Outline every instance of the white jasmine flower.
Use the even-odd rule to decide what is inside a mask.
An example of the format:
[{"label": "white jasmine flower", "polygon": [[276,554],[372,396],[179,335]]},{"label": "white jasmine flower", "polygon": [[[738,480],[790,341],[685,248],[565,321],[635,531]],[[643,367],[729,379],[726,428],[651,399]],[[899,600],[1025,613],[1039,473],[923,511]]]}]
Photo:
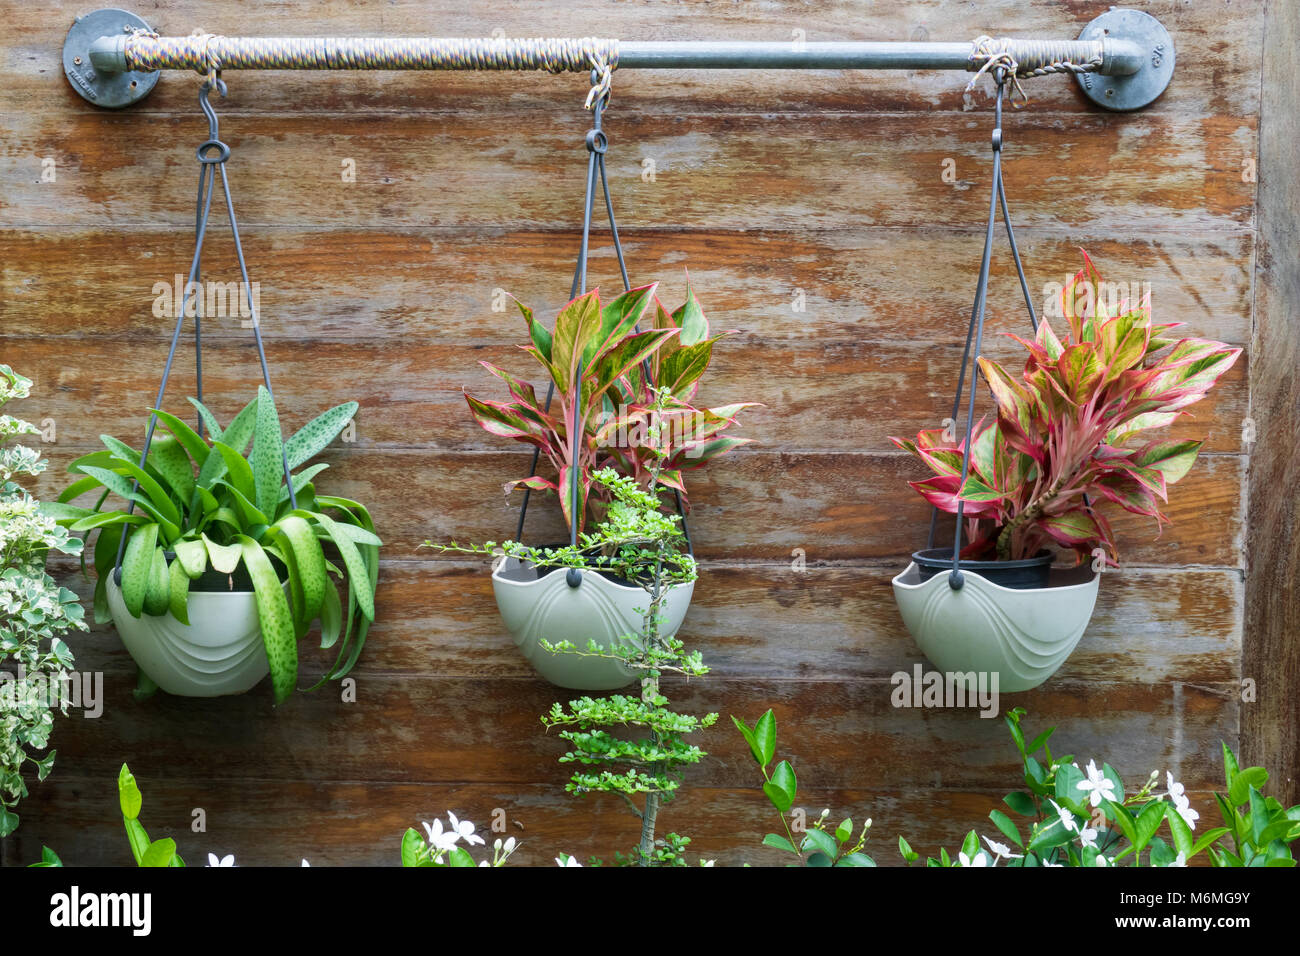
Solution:
[{"label": "white jasmine flower", "polygon": [[963,852],[959,852],[959,864],[963,867],[989,867],[989,857],[981,850],[975,854],[973,858],[969,857]]},{"label": "white jasmine flower", "polygon": [[1186,867],[1186,857],[1184,853],[1180,852],[1177,856],[1176,860],[1168,865],[1170,867]]},{"label": "white jasmine flower", "polygon": [[1085,848],[1097,848],[1096,839],[1099,832],[1097,828],[1088,827],[1086,824],[1079,832],[1079,838],[1081,846]]},{"label": "white jasmine flower", "polygon": [[982,837],[985,843],[993,853],[997,857],[1005,859],[1018,859],[1024,855],[1011,853],[1009,846],[990,840],[986,837]]},{"label": "white jasmine flower", "polygon": [[1049,797],[1049,801],[1058,813],[1062,827],[1069,832],[1078,832],[1078,826],[1075,815],[1070,809],[1062,807]]},{"label": "white jasmine flower", "polygon": [[459,833],[455,831],[444,831],[441,819],[437,819],[432,823],[424,823],[428,836],[429,845],[439,855],[449,851],[454,848],[459,839]]},{"label": "white jasmine flower", "polygon": [[577,861],[575,856],[562,854],[561,856],[555,858],[556,862],[560,867],[568,868],[577,867],[579,868],[583,865]]},{"label": "white jasmine flower", "polygon": [[308,861],[304,858],[301,862],[301,867],[310,867],[310,865]]},{"label": "white jasmine flower", "polygon": [[1187,797],[1184,796],[1180,797],[1175,797],[1175,809],[1190,829],[1195,829],[1196,821],[1199,817],[1199,813],[1191,807]]},{"label": "white jasmine flower", "polygon": [[1106,867],[1111,865],[1110,860],[1103,855],[1099,854],[1096,858],[1095,865],[1099,867]]},{"label": "white jasmine flower", "polygon": [[449,812],[448,815],[451,825],[452,831],[456,833],[470,845],[481,845],[485,843],[485,840],[475,834],[475,826],[469,821],[459,821],[454,813]]},{"label": "white jasmine flower", "polygon": [[1166,772],[1169,796],[1176,801],[1185,797],[1185,789],[1183,785],[1175,780],[1171,772]]},{"label": "white jasmine flower", "polygon": [[1114,784],[1096,766],[1094,761],[1090,760],[1086,768],[1087,779],[1081,781],[1077,784],[1077,788],[1086,792],[1090,792],[1090,802],[1093,807],[1099,806],[1103,798],[1113,801],[1117,799],[1114,790]]},{"label": "white jasmine flower", "polygon": [[235,858],[233,854],[227,855],[219,859],[215,854],[208,853],[208,867],[235,867]]}]

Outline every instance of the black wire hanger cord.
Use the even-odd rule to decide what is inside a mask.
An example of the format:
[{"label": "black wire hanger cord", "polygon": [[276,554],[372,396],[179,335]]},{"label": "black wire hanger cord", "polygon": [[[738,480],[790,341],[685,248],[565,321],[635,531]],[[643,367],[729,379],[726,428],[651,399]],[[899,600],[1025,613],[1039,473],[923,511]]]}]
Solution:
[{"label": "black wire hanger cord", "polygon": [[[177,319],[154,408],[161,409],[167,383],[171,373],[192,290],[195,294],[194,332],[197,400],[203,402],[201,326],[203,301],[197,296],[203,245],[206,237],[217,170],[220,175],[236,255],[241,275],[264,385],[273,400],[273,393],[248,271],[240,238],[225,165],[231,154],[230,147],[219,139],[218,118],[208,98],[213,88],[224,98],[228,89],[217,70],[201,85],[198,98],[200,106],[209,123],[208,138],[195,150],[200,168],[195,224],[195,246],[186,286],[181,298]],[[145,469],[157,422],[157,415],[151,412],[139,468]],[[126,526],[119,541],[113,579],[120,585],[122,560],[130,526]],[[296,509],[297,503],[286,452],[282,446],[282,460],[291,506]],[[196,432],[202,437],[205,425],[200,414]],[[128,502],[127,513],[133,513],[135,504],[134,500]],[[137,479],[132,488],[133,495],[139,490]]]},{"label": "black wire hanger cord", "polygon": [[[972,361],[972,354],[977,360],[981,351],[993,240],[997,211],[1000,206],[1013,259],[1031,324],[1036,333],[1039,323],[1032,301],[1009,215],[1002,170],[1002,121],[1005,86],[1009,76],[1005,65],[992,70],[996,86],[994,129],[992,135],[992,184],[981,264],[952,411],[952,422],[958,421],[968,368],[971,378],[967,408],[960,488],[966,483],[972,451],[971,444],[975,413],[977,368]],[[949,585],[955,591],[964,585],[964,577],[959,567],[964,509],[964,503],[959,497]],[[927,548],[934,548],[939,508],[932,509]]]},{"label": "black wire hanger cord", "polygon": [[[608,103],[610,94],[608,88],[592,99],[593,123],[585,137],[588,159],[581,244],[569,297],[573,299],[586,293],[588,254],[597,180],[601,187],[617,260],[625,292],[630,290],[630,282],[612,203],[605,163],[608,139],[602,127],[603,113]],[[571,455],[576,469],[582,430],[580,403],[575,403],[574,420],[570,425]],[[576,548],[578,541],[577,513],[581,483],[576,475],[572,483],[570,546]],[[687,526],[682,496],[678,489],[673,489],[676,505],[689,554],[693,555],[693,547]],[[521,541],[532,489],[525,485],[515,539]],[[528,475],[535,477],[540,457],[540,447],[534,447]],[[570,586],[577,587],[581,581],[581,572],[572,567],[566,576]],[[556,387],[553,380],[548,386],[545,408],[549,412]],[[591,77],[593,90],[602,83],[601,72],[593,69]],[[646,359],[642,367],[647,381],[651,381],[649,363]],[[576,375],[579,381],[584,371],[583,362],[579,360]]]}]

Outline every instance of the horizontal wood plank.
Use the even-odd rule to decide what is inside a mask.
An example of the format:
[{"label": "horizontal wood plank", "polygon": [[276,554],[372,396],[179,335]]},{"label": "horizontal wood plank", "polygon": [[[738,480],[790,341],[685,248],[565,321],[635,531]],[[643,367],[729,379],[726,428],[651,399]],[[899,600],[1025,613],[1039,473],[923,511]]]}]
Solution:
[{"label": "horizontal wood plank", "polygon": [[[608,169],[624,227],[681,230],[703,223],[712,229],[815,229],[982,223],[987,215],[991,118],[976,112],[922,125],[909,115],[663,116],[637,113],[609,121]],[[402,228],[413,222],[465,229],[570,228],[579,219],[586,163],[585,120],[576,116],[547,122],[520,139],[503,132],[526,122],[500,113],[461,115],[343,113],[327,119],[293,114],[229,118],[221,134],[235,152],[227,165],[239,220],[248,231],[276,226],[349,228],[361,220],[377,228]],[[1242,160],[1254,151],[1255,126],[1251,117],[1088,114],[1057,119],[1028,113],[1005,120],[1005,173],[1016,225],[1061,231],[1089,222],[1105,223],[1110,234],[1232,234],[1250,230],[1256,185],[1242,176]],[[196,168],[192,150],[207,134],[202,123],[143,114],[0,114],[0,135],[7,143],[0,170],[8,188],[0,226],[79,226],[92,219],[119,227],[192,224]],[[55,157],[57,182],[40,183],[42,158]],[[343,160],[355,161],[355,182],[342,181]],[[655,161],[654,182],[643,180],[646,158]],[[946,163],[953,163],[954,181],[944,182]]]},{"label": "horizontal wood plank", "polygon": [[[950,414],[963,351],[959,345],[927,347],[862,341],[772,343],[750,336],[722,340],[701,388],[700,401],[713,405],[750,400],[763,406],[743,413],[734,433],[756,440],[765,452],[894,452],[889,436],[913,436],[922,428],[941,428]],[[363,404],[348,451],[365,452],[391,447],[499,451],[513,446],[485,433],[471,418],[464,394],[495,401],[509,398],[503,383],[479,364],[486,361],[536,385],[539,396],[545,394],[547,374],[515,344],[495,346],[381,342],[317,343],[308,348],[283,336],[267,345],[273,385],[286,432],[338,402],[353,399]],[[52,450],[98,447],[105,432],[139,447],[158,389],[168,344],[160,339],[139,348],[122,341],[80,340],[76,363],[68,363],[64,340],[7,341],[3,358],[39,384],[31,415],[54,423]],[[1244,359],[1196,406],[1167,432],[1170,438],[1203,440],[1205,453],[1241,453],[1247,407],[1247,371]],[[204,340],[204,396],[224,424],[255,394],[261,377],[250,331],[243,342]],[[192,346],[179,355],[163,407],[191,422],[196,416],[186,398],[195,394]],[[1008,338],[992,337],[985,354],[1016,374],[1023,368],[1025,349]],[[978,415],[994,415],[993,400],[982,386]],[[142,361],[124,366],[123,356],[138,356]],[[330,392],[322,395],[321,380],[330,382]]]},{"label": "horizontal wood plank", "polygon": [[[963,344],[978,270],[981,239],[973,222],[948,221],[917,232],[907,228],[822,231],[621,230],[633,283],[660,282],[660,297],[670,308],[685,298],[687,273],[713,325],[759,341],[813,346],[845,341]],[[269,341],[506,345],[520,343],[523,324],[505,294],[515,295],[549,323],[566,298],[581,236],[569,224],[561,232],[442,230],[412,223],[391,231],[352,227],[308,232],[278,228],[244,229],[243,241],[258,294],[262,331]],[[155,303],[169,304],[155,284],[183,288],[193,250],[193,229],[149,226],[131,229],[128,256],[118,231],[80,228],[0,230],[0,255],[5,283],[0,301],[0,350],[23,349],[26,337],[60,339],[105,336],[128,339],[145,356],[165,355],[175,309],[155,315]],[[1016,233],[1037,309],[1044,317],[1059,313],[1059,289],[1081,267],[1080,245],[1089,251],[1117,300],[1149,291],[1155,320],[1186,323],[1186,332],[1242,345],[1250,340],[1250,239],[1239,234],[1114,237],[1108,222],[1082,223],[1067,236],[1021,228]],[[992,261],[988,324],[991,347],[1000,332],[1029,328],[1011,259],[1000,244]],[[218,227],[205,243],[203,281],[223,284],[239,278],[228,231]],[[593,232],[590,285],[609,295],[621,290],[608,231]],[[250,339],[230,307],[222,317],[204,321],[204,341]],[[209,317],[222,305],[214,284]]]},{"label": "horizontal wood plank", "polygon": [[[160,693],[143,703],[133,700],[134,677],[105,673],[102,715],[91,719],[75,712],[59,724],[53,739],[61,764],[87,776],[114,779],[122,761],[180,768],[196,779],[227,781],[247,779],[331,781],[561,783],[568,777],[556,761],[565,751],[565,742],[542,727],[539,718],[556,702],[577,696],[533,678],[397,678],[356,673],[355,702],[344,702],[338,685],[315,694],[298,694],[276,709],[266,683],[244,696],[213,699],[176,698]],[[994,788],[1005,785],[1019,764],[1001,719],[983,719],[975,709],[894,707],[892,682],[884,676],[870,680],[818,681],[709,678],[666,682],[664,691],[679,712],[722,715],[720,724],[696,736],[712,757],[690,771],[695,786],[737,787],[752,784],[751,755],[725,715],[755,719],[769,706],[797,738],[816,742],[800,754],[808,775],[822,786],[848,789],[875,779],[895,788],[926,787]],[[1217,741],[1236,739],[1240,684],[1143,684],[1052,680],[1035,690],[1000,699],[1026,708],[1037,727],[1059,726],[1053,752],[1108,759],[1125,777],[1144,780],[1151,769],[1168,767],[1190,788],[1212,786],[1222,775]]]}]

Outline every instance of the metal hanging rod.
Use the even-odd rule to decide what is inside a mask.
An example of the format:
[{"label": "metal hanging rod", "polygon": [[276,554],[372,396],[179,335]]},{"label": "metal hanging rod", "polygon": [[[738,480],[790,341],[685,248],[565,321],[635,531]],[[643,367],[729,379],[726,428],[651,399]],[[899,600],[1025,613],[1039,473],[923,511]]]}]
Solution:
[{"label": "metal hanging rod", "polygon": [[987,38],[964,42],[756,42],[734,41],[624,41],[600,38],[252,38],[203,35],[159,37],[140,16],[116,9],[99,10],[75,20],[64,46],[64,71],[76,91],[94,104],[115,109],[139,101],[151,91],[161,70],[466,70],[541,70],[554,73],[610,69],[978,70],[992,60],[1014,66],[1018,77],[1073,73],[1090,100],[1111,110],[1133,110],[1151,103],[1167,86],[1173,74],[1174,50],[1170,35],[1156,19],[1138,10],[1113,8],[1092,21],[1075,40]]}]

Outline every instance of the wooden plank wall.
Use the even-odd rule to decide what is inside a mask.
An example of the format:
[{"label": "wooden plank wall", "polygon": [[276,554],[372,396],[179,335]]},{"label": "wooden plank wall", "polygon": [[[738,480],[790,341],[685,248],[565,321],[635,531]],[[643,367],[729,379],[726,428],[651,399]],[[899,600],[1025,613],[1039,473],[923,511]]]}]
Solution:
[{"label": "wooden plank wall", "polygon": [[1248,483],[1249,534],[1247,542],[1246,638],[1242,673],[1258,683],[1257,700],[1242,713],[1243,748],[1251,762],[1268,766],[1288,806],[1300,799],[1300,697],[1294,692],[1300,679],[1300,641],[1296,640],[1295,622],[1300,619],[1300,502],[1300,461],[1294,438],[1300,429],[1300,264],[1294,253],[1300,233],[1296,218],[1300,195],[1295,173],[1295,157],[1300,149],[1300,78],[1288,64],[1300,39],[1300,7],[1273,1],[1269,9],[1262,85],[1258,249],[1256,257],[1256,320],[1252,348],[1261,359],[1251,365],[1251,411],[1259,443],[1252,451]]},{"label": "wooden plank wall", "polygon": [[[20,807],[23,825],[2,847],[5,864],[31,862],[46,842],[73,863],[126,861],[112,782],[124,759],[142,780],[151,834],[177,836],[183,855],[234,851],[242,864],[391,864],[403,828],[451,809],[482,824],[500,807],[524,845],[519,861],[546,864],[558,851],[609,856],[633,842],[636,822],[614,801],[572,799],[538,716],[562,695],[536,678],[500,628],[485,567],[416,550],[422,539],[501,539],[514,527],[500,484],[525,472],[526,453],[491,440],[469,420],[459,391],[492,389],[480,359],[530,373],[518,321],[491,308],[503,288],[549,316],[563,302],[576,250],[585,150],[584,78],[571,76],[231,73],[221,128],[284,419],[293,424],[340,400],[361,402],[356,441],[328,452],[334,488],[370,503],[387,544],[377,623],[356,674],[358,702],[342,703],[335,688],[272,709],[268,687],[234,700],[132,699],[133,667],[114,634],[98,629],[73,641],[80,669],[105,673],[105,714],[58,724],[56,772]],[[695,478],[693,529],[705,569],[682,635],[702,650],[714,674],[672,693],[683,706],[724,716],[699,742],[711,753],[660,820],[720,863],[774,862],[757,842],[774,823],[727,713],[752,719],[773,706],[808,807],[874,818],[876,858],[895,864],[898,833],[926,852],[978,825],[1016,778],[1005,727],[969,712],[892,709],[889,676],[922,660],[901,624],[888,582],[923,539],[928,513],[904,482],[919,470],[887,441],[945,416],[974,284],[987,199],[990,101],[955,74],[630,73],[615,75],[608,167],[634,277],[681,296],[687,268],[714,323],[741,332],[718,349],[707,398],[762,401],[743,432],[762,441]],[[11,3],[0,65],[0,357],[37,381],[25,417],[57,421],[41,495],[55,495],[64,465],[107,433],[134,438],[156,388],[170,325],[152,316],[153,288],[189,264],[197,145],[204,137],[193,75],[166,74],[148,100],[119,114],[94,110],[69,89],[57,62],[66,26],[91,4]],[[1256,151],[1263,7],[1260,0],[1142,3],[1174,31],[1179,60],[1175,83],[1154,107],[1129,116],[1095,111],[1060,77],[1030,83],[1031,104],[1006,118],[1006,177],[1022,249],[1035,289],[1073,273],[1084,245],[1111,280],[1150,285],[1157,316],[1238,345],[1251,345]],[[1043,688],[1002,701],[1027,707],[1033,728],[1059,724],[1060,748],[1111,762],[1129,779],[1172,768],[1207,814],[1222,740],[1237,746],[1243,633],[1244,427],[1254,355],[1247,355],[1179,433],[1206,438],[1205,455],[1171,502],[1172,527],[1122,520],[1123,572],[1106,574],[1095,618],[1074,656]],[[443,0],[256,4],[153,0],[138,9],[162,33],[381,35],[596,34],[645,39],[965,39],[986,33],[1074,37],[1105,1],[787,2],[454,3]],[[231,321],[207,332],[207,394],[228,417],[257,381],[249,333]],[[1026,327],[1004,249],[995,257],[991,333]],[[606,233],[594,239],[593,279],[611,288],[617,278]],[[192,363],[182,357],[169,404],[192,392]],[[230,244],[218,229],[206,263],[230,263]],[[43,158],[55,158],[57,182],[40,182]],[[193,809],[206,811],[207,833],[190,832]]]}]

